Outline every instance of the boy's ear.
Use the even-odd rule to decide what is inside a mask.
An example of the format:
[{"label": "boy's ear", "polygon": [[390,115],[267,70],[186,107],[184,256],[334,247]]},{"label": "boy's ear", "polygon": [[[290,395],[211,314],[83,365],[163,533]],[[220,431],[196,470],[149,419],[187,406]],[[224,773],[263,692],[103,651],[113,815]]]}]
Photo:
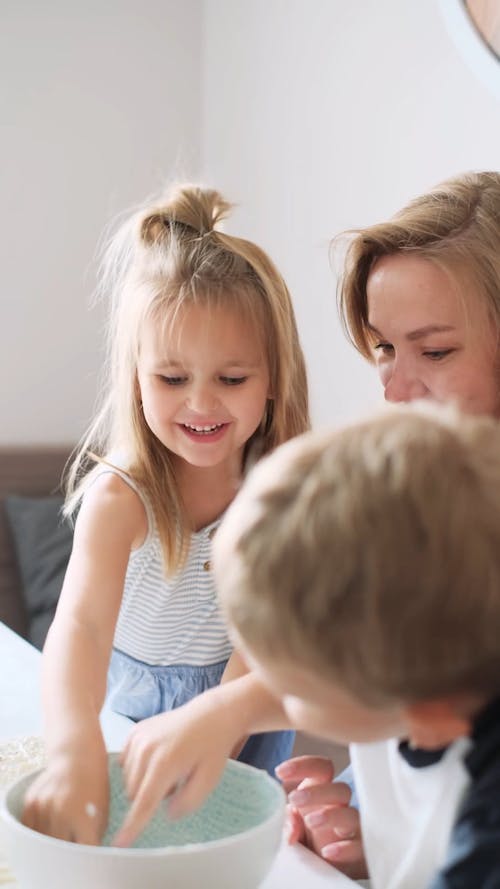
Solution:
[{"label": "boy's ear", "polygon": [[453,701],[449,699],[418,702],[408,705],[405,710],[405,715],[408,728],[408,735],[411,745],[418,748],[432,750],[446,746],[459,737],[467,737],[471,730],[471,720],[457,711]]}]

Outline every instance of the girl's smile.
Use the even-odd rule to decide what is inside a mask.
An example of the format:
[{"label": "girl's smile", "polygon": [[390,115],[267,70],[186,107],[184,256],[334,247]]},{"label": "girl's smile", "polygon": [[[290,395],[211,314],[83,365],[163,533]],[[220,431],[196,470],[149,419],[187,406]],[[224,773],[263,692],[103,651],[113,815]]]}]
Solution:
[{"label": "girl's smile", "polygon": [[228,423],[223,423],[219,424],[209,425],[201,426],[203,425],[196,426],[189,424],[180,424],[187,436],[194,440],[198,440],[204,443],[208,443],[218,441],[222,438],[229,425]]}]

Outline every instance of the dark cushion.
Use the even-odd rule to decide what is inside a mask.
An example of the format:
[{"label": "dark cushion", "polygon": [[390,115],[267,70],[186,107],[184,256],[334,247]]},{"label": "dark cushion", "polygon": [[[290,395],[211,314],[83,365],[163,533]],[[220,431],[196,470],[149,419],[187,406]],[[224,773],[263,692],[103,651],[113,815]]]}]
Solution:
[{"label": "dark cushion", "polygon": [[72,546],[73,531],[70,525],[60,514],[64,499],[60,496],[53,496],[42,498],[35,498],[14,495],[5,497],[4,503],[7,517],[14,541],[22,582],[29,623],[29,639],[37,648],[42,648],[49,627],[55,612]]}]

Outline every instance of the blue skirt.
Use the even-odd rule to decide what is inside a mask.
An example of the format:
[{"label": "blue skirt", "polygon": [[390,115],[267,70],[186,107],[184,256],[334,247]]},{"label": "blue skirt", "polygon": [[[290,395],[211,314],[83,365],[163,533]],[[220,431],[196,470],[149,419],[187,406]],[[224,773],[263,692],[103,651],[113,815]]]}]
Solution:
[{"label": "blue skirt", "polygon": [[[216,664],[205,666],[180,665],[166,666],[154,666],[146,664],[114,649],[112,655],[108,672],[107,702],[114,711],[126,716],[135,722],[179,707],[206,690],[219,684],[227,662],[223,661]],[[275,767],[292,755],[295,734],[292,730],[254,734],[250,736],[238,757],[239,761],[264,769],[273,776]]]}]

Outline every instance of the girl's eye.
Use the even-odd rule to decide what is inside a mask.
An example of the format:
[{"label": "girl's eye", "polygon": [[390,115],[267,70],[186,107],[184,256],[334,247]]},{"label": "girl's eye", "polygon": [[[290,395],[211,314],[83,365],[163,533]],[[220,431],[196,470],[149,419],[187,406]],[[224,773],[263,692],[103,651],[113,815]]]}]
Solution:
[{"label": "girl's eye", "polygon": [[423,355],[427,358],[432,361],[439,361],[443,359],[453,352],[455,349],[449,348],[450,349],[430,350],[423,351]]},{"label": "girl's eye", "polygon": [[392,355],[394,351],[394,348],[392,344],[385,342],[381,342],[374,345],[374,351],[386,356],[388,355]]},{"label": "girl's eye", "polygon": [[186,382],[187,377],[177,376],[166,376],[162,375],[161,380],[170,386],[179,386]]},{"label": "girl's eye", "polygon": [[245,383],[248,378],[247,376],[237,377],[221,376],[220,379],[223,384],[229,386],[236,386]]}]

